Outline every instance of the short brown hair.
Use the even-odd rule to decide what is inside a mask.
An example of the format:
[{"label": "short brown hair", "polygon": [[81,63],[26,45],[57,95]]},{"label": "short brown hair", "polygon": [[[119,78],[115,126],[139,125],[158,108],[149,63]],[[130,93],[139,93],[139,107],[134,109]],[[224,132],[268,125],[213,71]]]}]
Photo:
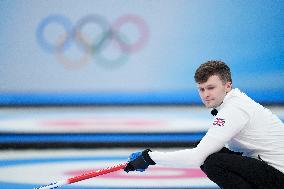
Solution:
[{"label": "short brown hair", "polygon": [[223,83],[232,82],[231,73],[230,69],[224,62],[215,60],[210,60],[200,65],[198,69],[196,71],[194,77],[196,83],[205,83],[211,76],[215,75],[219,76],[219,77]]}]

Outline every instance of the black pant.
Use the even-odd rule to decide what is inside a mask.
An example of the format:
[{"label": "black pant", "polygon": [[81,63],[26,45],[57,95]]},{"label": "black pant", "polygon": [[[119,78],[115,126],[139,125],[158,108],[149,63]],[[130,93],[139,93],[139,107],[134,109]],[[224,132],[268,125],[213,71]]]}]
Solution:
[{"label": "black pant", "polygon": [[225,148],[222,149],[222,150],[207,157],[204,163],[201,167],[202,171],[207,175],[209,179],[216,183],[220,187],[226,189],[280,189],[284,189],[284,174],[278,170],[269,165],[263,161],[252,158],[241,156],[241,154],[233,152]]}]

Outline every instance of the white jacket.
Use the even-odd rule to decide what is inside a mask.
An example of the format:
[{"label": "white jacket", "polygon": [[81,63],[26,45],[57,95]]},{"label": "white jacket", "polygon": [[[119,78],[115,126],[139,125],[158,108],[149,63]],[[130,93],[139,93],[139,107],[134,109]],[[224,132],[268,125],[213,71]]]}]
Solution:
[{"label": "white jacket", "polygon": [[172,167],[196,167],[202,165],[206,158],[211,154],[218,151],[225,146],[231,150],[237,152],[242,152],[244,156],[255,158],[259,157],[270,165],[284,173],[284,125],[279,118],[270,111],[254,101],[238,89],[232,89],[226,96],[222,104],[217,108],[218,112],[217,116],[213,120],[211,126],[196,148],[181,150],[173,152],[159,152],[155,151],[149,153],[150,156],[158,165]]}]

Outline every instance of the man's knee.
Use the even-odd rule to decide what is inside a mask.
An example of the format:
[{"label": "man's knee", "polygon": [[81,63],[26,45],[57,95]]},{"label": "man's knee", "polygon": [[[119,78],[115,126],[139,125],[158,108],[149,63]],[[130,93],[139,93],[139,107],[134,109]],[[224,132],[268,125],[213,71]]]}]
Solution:
[{"label": "man's knee", "polygon": [[234,152],[224,147],[219,151],[208,156],[201,167],[202,170],[204,171],[210,169],[217,169],[217,170],[227,167],[225,166],[230,166],[231,163],[229,162],[235,161],[240,159],[242,153],[236,152]]},{"label": "man's knee", "polygon": [[206,173],[207,175],[211,173],[216,172],[221,169],[220,163],[222,160],[221,154],[219,153],[214,153],[210,155],[209,155],[201,166],[202,171]]}]

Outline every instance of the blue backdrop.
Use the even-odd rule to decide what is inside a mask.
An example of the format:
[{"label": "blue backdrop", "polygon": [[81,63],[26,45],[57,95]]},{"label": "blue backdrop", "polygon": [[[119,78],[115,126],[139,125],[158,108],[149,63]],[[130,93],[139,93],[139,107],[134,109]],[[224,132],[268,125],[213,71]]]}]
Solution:
[{"label": "blue backdrop", "polygon": [[1,0],[0,5],[0,104],[142,104],[146,103],[179,104],[190,103],[197,104],[201,103],[196,88],[193,77],[196,68],[202,63],[208,60],[215,59],[225,61],[232,69],[234,87],[239,88],[261,103],[284,103],[284,1],[275,1],[259,0],[255,1],[183,0],[146,1],[142,0],[86,0],[82,1],[72,0],[53,0],[45,1],[31,0],[27,3],[20,0]]}]

